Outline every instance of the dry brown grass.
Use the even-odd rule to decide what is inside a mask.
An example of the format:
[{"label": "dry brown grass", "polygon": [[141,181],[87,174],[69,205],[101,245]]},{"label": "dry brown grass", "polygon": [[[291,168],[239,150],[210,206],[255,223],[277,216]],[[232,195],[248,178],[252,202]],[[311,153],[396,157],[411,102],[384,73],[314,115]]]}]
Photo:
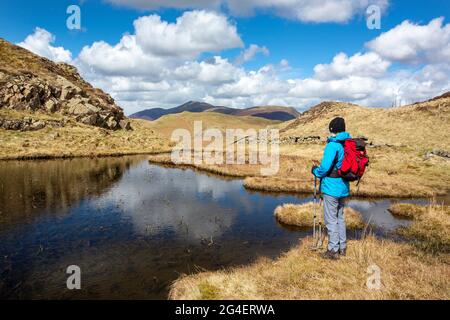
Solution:
[{"label": "dry brown grass", "polygon": [[[371,160],[369,168],[358,188],[352,182],[351,187],[351,195],[361,197],[429,197],[449,193],[450,167],[450,161],[438,158],[432,159],[426,159],[407,148],[395,149],[387,148],[373,148],[369,149]],[[245,178],[244,185],[247,189],[274,192],[312,193],[314,182],[310,170],[313,160],[320,160],[324,145],[318,144],[306,144],[302,145],[285,145],[280,148],[280,167],[278,173],[273,176],[260,176],[261,165],[214,165],[200,164],[192,166],[198,169],[220,174]],[[161,156],[151,156],[152,162],[170,163],[170,154]]]},{"label": "dry brown grass", "polygon": [[[384,148],[369,148],[370,165],[358,188],[352,182],[351,190],[352,196],[367,197],[430,197],[434,195],[442,195],[449,192],[450,168],[450,161],[440,158],[424,159],[422,155],[408,148]],[[255,176],[245,179],[244,186],[249,189],[276,192],[286,192],[309,193],[313,192],[313,177],[310,172],[313,160],[321,160],[324,144],[303,144],[301,145],[285,145],[280,148],[280,169],[277,175],[267,177]]]},{"label": "dry brown grass", "polygon": [[336,116],[345,117],[347,130],[354,136],[365,136],[371,141],[377,144],[406,145],[418,149],[448,148],[450,140],[450,98],[436,100],[413,105],[390,109],[361,107],[353,104],[336,102],[324,103],[308,111],[297,119],[287,124],[282,123],[278,126],[283,130],[282,136],[309,136],[316,135],[326,138],[328,134],[328,124]]},{"label": "dry brown grass", "polygon": [[[24,132],[0,129],[0,159],[21,159],[88,156],[99,156],[154,153],[171,150],[167,140],[161,137],[153,130],[147,127],[144,120],[130,119],[134,130],[130,131],[121,130],[113,131],[81,124],[71,120],[63,127],[59,128],[46,127],[40,130]],[[11,110],[0,109],[0,117],[20,119],[26,116],[36,119],[51,120],[62,120],[63,116],[54,114],[50,115],[39,113],[20,112]]]},{"label": "dry brown grass", "polygon": [[[410,245],[391,242],[369,237],[363,240],[349,242],[347,256],[335,261],[322,259],[317,252],[313,252],[308,249],[312,242],[311,238],[304,240],[302,244],[284,254],[276,260],[262,259],[248,266],[231,268],[223,271],[205,272],[182,277],[173,284],[170,293],[170,299],[318,299],[450,299],[450,277],[449,256],[438,257],[427,254]],[[368,289],[366,283],[368,276],[368,267],[375,264],[381,269],[381,290]]]},{"label": "dry brown grass", "polygon": [[[376,143],[389,143],[395,145],[369,148],[370,165],[358,189],[353,182],[351,189],[351,195],[361,197],[430,197],[450,193],[450,160],[440,157],[424,158],[425,148],[438,147],[446,149],[450,143],[448,135],[448,99],[441,99],[429,103],[387,110],[370,109],[346,104],[335,104],[333,108],[326,108],[319,114],[313,112],[288,123],[276,124],[272,121],[254,117],[238,117],[211,112],[203,113],[184,113],[163,117],[156,121],[132,120],[133,132],[113,132],[109,135],[100,129],[74,124],[67,128],[57,129],[45,129],[31,133],[22,133],[0,130],[0,158],[9,158],[41,156],[99,155],[105,154],[152,153],[170,151],[169,139],[173,129],[182,128],[192,131],[194,120],[203,120],[203,129],[215,127],[223,131],[227,128],[258,129],[267,126],[285,128],[282,135],[319,135],[325,137],[329,118],[338,115],[344,115],[349,123],[349,131],[354,135],[363,134]],[[320,160],[325,146],[323,143],[285,144],[280,145],[280,169],[276,175],[265,177],[260,175],[261,165],[222,165],[192,164],[197,169],[219,174],[245,178],[244,186],[249,189],[273,192],[311,193],[313,189],[313,178],[310,171],[313,160]],[[412,133],[410,129],[404,130],[403,121],[407,129],[416,126],[418,136],[424,135],[431,144],[427,144],[421,140],[410,139],[406,132]],[[151,158],[152,162],[170,163],[168,154]],[[423,123],[407,119],[416,117],[420,114],[424,118]],[[430,128],[429,121],[435,121],[431,134],[422,132]],[[60,133],[60,138],[51,138],[54,132]],[[395,119],[387,122],[388,118]]]},{"label": "dry brown grass", "polygon": [[399,217],[408,219],[412,219],[415,218],[424,213],[425,209],[425,207],[416,205],[414,204],[400,203],[396,203],[392,205],[391,205],[389,209],[387,210],[393,215]]},{"label": "dry brown grass", "polygon": [[[313,227],[313,220],[314,204],[310,202],[303,204],[284,204],[276,208],[274,212],[276,219],[280,222],[284,224],[301,227]],[[349,207],[345,207],[344,213],[347,229],[363,229],[365,225],[360,213]],[[316,208],[317,218],[317,223],[321,223],[324,224],[323,215],[323,206],[318,204]]]},{"label": "dry brown grass", "polygon": [[[199,170],[210,173],[224,176],[244,178],[245,177],[254,175],[258,175],[260,167],[257,165],[228,165],[224,164],[218,165],[197,164],[193,163],[187,164],[175,164],[171,159],[171,153],[160,153],[162,154],[149,155],[149,162],[159,164],[181,167],[193,168]],[[191,156],[194,157],[194,152]]]},{"label": "dry brown grass", "polygon": [[195,113],[187,112],[182,112],[182,113],[166,115],[154,121],[147,121],[148,127],[154,130],[164,137],[170,139],[173,131],[177,129],[185,129],[192,133],[193,133],[195,121],[202,121],[203,130],[211,128],[218,129],[223,132],[227,129],[244,129],[242,130],[253,129],[258,130],[266,127],[270,125],[274,125],[279,123],[279,121],[270,120],[258,117],[248,116],[236,116],[212,112]]},{"label": "dry brown grass", "polygon": [[411,212],[420,212],[420,214],[412,214],[413,218],[412,224],[406,227],[402,227],[398,229],[398,233],[410,240],[416,245],[422,249],[435,254],[450,253],[450,206],[440,205],[432,203],[427,206],[411,205],[408,207],[396,208]]}]

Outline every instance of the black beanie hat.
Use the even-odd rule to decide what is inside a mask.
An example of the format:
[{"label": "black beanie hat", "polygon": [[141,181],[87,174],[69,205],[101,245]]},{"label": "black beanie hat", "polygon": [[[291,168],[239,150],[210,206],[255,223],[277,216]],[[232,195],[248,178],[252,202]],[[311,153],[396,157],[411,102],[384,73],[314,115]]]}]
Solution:
[{"label": "black beanie hat", "polygon": [[340,117],[336,117],[330,122],[329,127],[329,131],[336,134],[342,132],[344,132],[346,129],[345,125],[345,121],[344,119]]}]

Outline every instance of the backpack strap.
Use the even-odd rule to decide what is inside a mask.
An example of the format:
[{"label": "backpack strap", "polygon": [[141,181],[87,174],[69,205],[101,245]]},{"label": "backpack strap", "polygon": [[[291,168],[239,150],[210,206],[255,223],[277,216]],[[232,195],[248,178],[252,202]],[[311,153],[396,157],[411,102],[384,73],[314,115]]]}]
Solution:
[{"label": "backpack strap", "polygon": [[326,176],[329,177],[333,178],[337,178],[340,177],[338,173],[338,169],[336,167],[338,159],[338,152],[337,150],[333,161],[329,171],[328,172]]},{"label": "backpack strap", "polygon": [[[328,177],[335,178],[339,178],[341,177],[338,172],[338,170],[336,166],[338,161],[338,152],[337,150],[333,161],[329,171],[328,172],[326,176]],[[340,143],[342,146],[344,142],[338,141],[336,142]]]}]

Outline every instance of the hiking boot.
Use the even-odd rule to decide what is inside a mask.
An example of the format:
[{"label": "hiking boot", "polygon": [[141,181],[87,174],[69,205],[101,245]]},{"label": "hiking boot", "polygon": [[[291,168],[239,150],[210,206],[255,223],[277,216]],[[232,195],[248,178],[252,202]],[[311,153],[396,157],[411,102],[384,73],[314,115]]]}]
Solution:
[{"label": "hiking boot", "polygon": [[346,248],[342,249],[339,249],[339,255],[344,256],[346,256]]},{"label": "hiking boot", "polygon": [[339,253],[334,251],[328,250],[326,252],[322,254],[322,258],[333,260],[335,260],[339,259]]}]

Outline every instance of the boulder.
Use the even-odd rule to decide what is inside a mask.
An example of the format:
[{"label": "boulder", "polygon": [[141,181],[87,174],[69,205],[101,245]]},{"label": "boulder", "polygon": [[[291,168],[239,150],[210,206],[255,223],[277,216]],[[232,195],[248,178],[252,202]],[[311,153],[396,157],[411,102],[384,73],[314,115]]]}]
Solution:
[{"label": "boulder", "polygon": [[120,120],[119,123],[120,128],[124,130],[132,130],[131,124],[130,121],[126,120]]}]

